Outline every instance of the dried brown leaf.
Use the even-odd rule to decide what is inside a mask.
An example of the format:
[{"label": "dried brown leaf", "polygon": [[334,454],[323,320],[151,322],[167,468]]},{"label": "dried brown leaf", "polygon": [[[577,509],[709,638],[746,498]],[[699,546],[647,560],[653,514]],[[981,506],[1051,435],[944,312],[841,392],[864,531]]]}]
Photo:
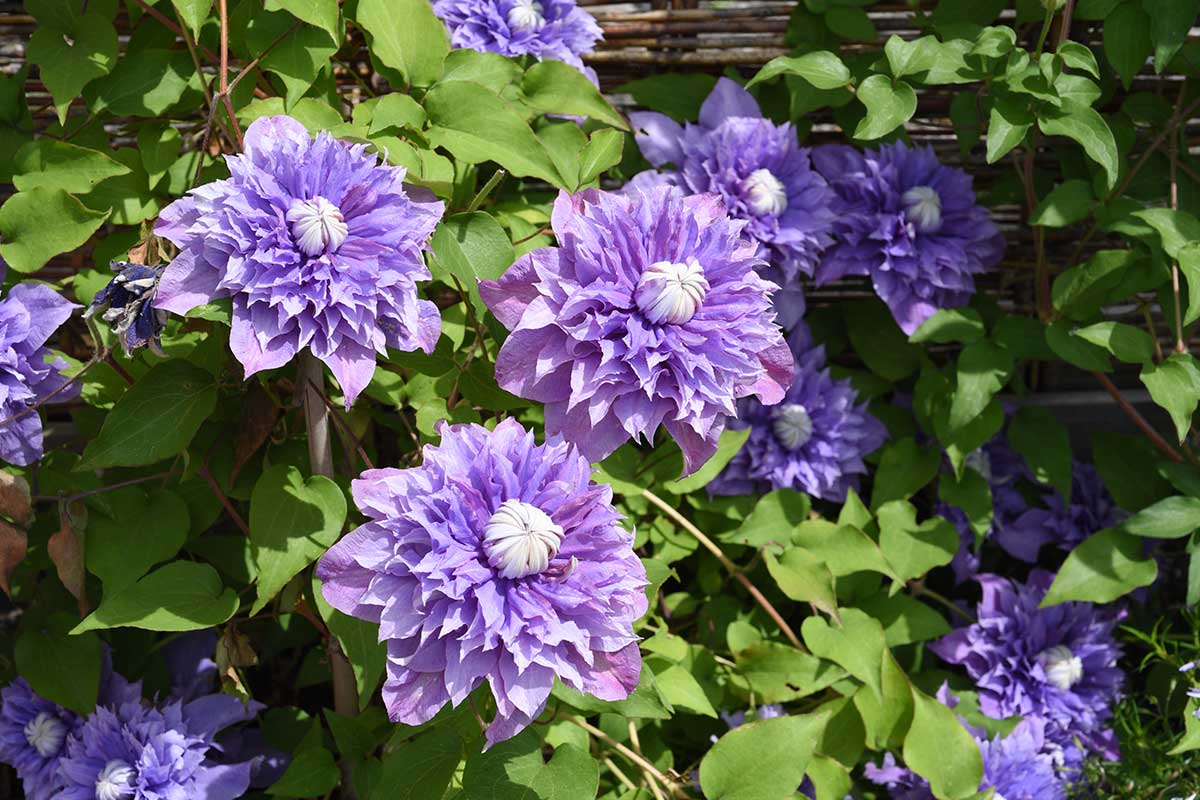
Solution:
[{"label": "dried brown leaf", "polygon": [[31,491],[28,483],[23,477],[0,471],[0,514],[11,519],[21,526],[26,526],[32,518],[32,508]]},{"label": "dried brown leaf", "polygon": [[0,521],[0,588],[11,598],[10,578],[17,567],[23,560],[27,551],[27,537],[24,531],[6,522]]},{"label": "dried brown leaf", "polygon": [[243,404],[242,419],[234,439],[234,458],[230,476],[230,485],[235,483],[239,472],[256,452],[263,446],[275,425],[278,415],[278,409],[273,399],[259,384],[254,383],[248,393]]}]

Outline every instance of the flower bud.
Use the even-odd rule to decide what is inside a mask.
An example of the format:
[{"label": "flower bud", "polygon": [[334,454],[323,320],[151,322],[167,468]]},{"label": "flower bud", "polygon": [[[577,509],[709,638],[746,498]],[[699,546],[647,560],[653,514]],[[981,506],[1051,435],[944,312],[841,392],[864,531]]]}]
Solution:
[{"label": "flower bud", "polygon": [[682,324],[690,321],[700,308],[710,286],[698,261],[690,257],[685,263],[663,261],[652,264],[642,273],[634,294],[635,303],[652,324]]},{"label": "flower bud", "polygon": [[310,256],[317,256],[327,252],[335,252],[346,239],[348,235],[348,228],[339,209],[323,197],[317,196],[309,200],[294,199],[286,215],[297,245],[301,251]]},{"label": "flower bud", "polygon": [[483,534],[483,548],[490,565],[497,570],[500,577],[511,579],[524,577],[544,572],[558,552],[565,532],[542,510],[528,503],[516,500],[506,500],[491,517],[485,526]]}]

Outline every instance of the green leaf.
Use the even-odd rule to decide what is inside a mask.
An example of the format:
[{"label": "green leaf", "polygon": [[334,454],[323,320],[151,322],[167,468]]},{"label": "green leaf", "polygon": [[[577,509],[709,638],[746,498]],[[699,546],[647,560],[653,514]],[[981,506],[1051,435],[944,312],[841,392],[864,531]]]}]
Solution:
[{"label": "green leaf", "polygon": [[951,403],[948,421],[951,431],[957,431],[979,416],[1007,381],[1013,368],[1013,360],[1007,349],[1000,345],[985,340],[968,344],[960,353],[957,364],[957,383]]},{"label": "green leaf", "polygon": [[99,434],[88,443],[77,470],[91,470],[114,466],[138,466],[153,463],[182,452],[188,445],[200,426],[215,410],[217,392],[213,375],[186,361],[172,360],[154,366],[124,394],[105,418]]},{"label": "green leaf", "polygon": [[315,603],[321,616],[342,647],[343,652],[349,660],[355,676],[360,708],[365,708],[372,699],[384,672],[386,661],[386,647],[378,641],[379,625],[346,615],[330,606],[325,600],[321,590],[321,584],[314,574],[312,586]]},{"label": "green leaf", "polygon": [[833,575],[817,556],[800,547],[788,547],[779,557],[767,549],[763,555],[769,572],[779,588],[787,597],[798,602],[810,603],[830,615],[837,615],[837,604],[833,584]]},{"label": "green leaf", "polygon": [[1148,364],[1141,370],[1140,379],[1149,391],[1153,400],[1169,413],[1175,425],[1179,441],[1184,441],[1191,426],[1192,417],[1200,400],[1200,370],[1194,357],[1186,353],[1174,353],[1159,365]]},{"label": "green leaf", "polygon": [[386,753],[383,758],[382,770],[378,783],[373,787],[369,800],[423,800],[443,797],[464,754],[462,738],[449,727],[434,727],[419,736]]},{"label": "green leaf", "polygon": [[1098,430],[1091,437],[1091,448],[1093,461],[1107,488],[1119,506],[1130,511],[1141,509],[1171,494],[1171,485],[1157,472],[1158,454],[1143,437],[1125,435]]},{"label": "green leaf", "polygon": [[658,688],[655,676],[650,667],[643,663],[638,685],[626,699],[618,701],[605,701],[588,694],[581,693],[567,686],[560,681],[556,681],[552,693],[555,698],[589,715],[600,714],[613,714],[636,719],[668,719],[672,716],[673,708]]},{"label": "green leaf", "polygon": [[879,622],[858,609],[848,608],[840,611],[841,625],[832,623],[819,616],[809,616],[804,620],[801,630],[804,642],[814,655],[834,662],[875,691],[877,696],[882,696],[881,660],[886,648],[884,633]]},{"label": "green leaf", "polygon": [[824,661],[790,646],[776,642],[764,641],[739,650],[735,654],[739,674],[746,682],[748,689],[764,702],[786,702],[815,694],[846,677],[846,672],[828,661]]},{"label": "green leaf", "polygon": [[337,786],[340,779],[340,773],[332,755],[325,747],[315,746],[301,750],[293,756],[285,772],[278,781],[267,789],[266,793],[273,796],[304,798],[319,797],[325,796]]},{"label": "green leaf", "polygon": [[1138,260],[1138,255],[1133,250],[1100,250],[1084,263],[1067,269],[1055,279],[1052,290],[1052,298],[1055,309],[1075,319],[1084,320],[1095,316],[1115,288],[1119,286],[1127,272]]},{"label": "green leaf", "polygon": [[1087,155],[1105,170],[1107,187],[1111,190],[1115,185],[1120,170],[1118,149],[1112,132],[1101,114],[1091,107],[1064,100],[1061,108],[1056,109],[1051,106],[1043,107],[1043,114],[1038,119],[1039,128],[1046,136],[1063,136],[1072,139],[1082,146]]},{"label": "green leaf", "polygon": [[802,78],[817,89],[826,90],[836,89],[848,85],[851,79],[850,71],[836,54],[828,51],[815,51],[798,56],[779,56],[768,62],[746,85],[747,90],[757,84],[781,75],[792,75]]},{"label": "green leaf", "polygon": [[973,468],[962,470],[962,476],[956,480],[952,473],[942,473],[939,482],[939,496],[942,501],[961,510],[966,516],[977,542],[981,540],[991,528],[994,516],[992,493],[987,479]]},{"label": "green leaf", "polygon": [[1101,78],[1099,67],[1095,57],[1090,48],[1083,44],[1069,40],[1065,40],[1059,45],[1057,53],[1066,65],[1072,68],[1085,71],[1097,79]]},{"label": "green leaf", "polygon": [[1183,324],[1189,325],[1200,318],[1200,242],[1189,244],[1181,249],[1177,255],[1179,268],[1185,279],[1187,288],[1187,305],[1183,315]]},{"label": "green leaf", "polygon": [[1179,538],[1189,535],[1200,526],[1200,498],[1185,496],[1171,496],[1163,499],[1129,517],[1121,523],[1121,529],[1141,537],[1165,539],[1170,538]]},{"label": "green leaf", "polygon": [[854,41],[869,42],[875,40],[877,36],[876,28],[870,17],[863,9],[845,5],[836,5],[828,9],[824,16],[825,23],[832,32],[843,39]]},{"label": "green leaf", "polygon": [[1145,331],[1127,324],[1110,321],[1105,321],[1072,331],[1072,335],[1104,348],[1119,360],[1128,363],[1142,364],[1151,360],[1154,354],[1154,339]]},{"label": "green leaf", "polygon": [[716,76],[692,73],[676,74],[667,73],[648,77],[621,85],[615,91],[631,94],[638,105],[665,114],[680,123],[697,119],[701,105],[711,92],[716,83]]},{"label": "green leaf", "polygon": [[391,127],[402,128],[407,127],[418,131],[422,129],[426,120],[425,109],[408,95],[394,92],[378,98],[373,108],[369,131],[371,135],[379,134]]},{"label": "green leaf", "polygon": [[989,123],[987,137],[986,160],[988,164],[992,164],[1005,156],[1015,147],[1022,142],[1035,120],[1028,107],[1028,100],[1018,95],[999,95],[995,101],[989,114]]},{"label": "green leaf", "polygon": [[1120,5],[1104,20],[1103,39],[1105,55],[1120,77],[1125,89],[1129,89],[1135,76],[1142,68],[1153,50],[1151,35],[1151,21],[1140,2],[1131,0]]},{"label": "green leaf", "polygon": [[871,507],[877,509],[887,502],[910,497],[934,479],[940,466],[941,458],[936,448],[922,448],[910,437],[890,443],[883,451],[873,489]]},{"label": "green leaf", "polygon": [[437,80],[442,71],[443,63],[450,48],[447,31],[443,23],[434,13],[429,0],[358,0],[356,23],[370,35],[370,50],[382,63],[399,71],[404,81],[413,86],[429,86]]},{"label": "green leaf", "polygon": [[911,86],[902,80],[893,81],[888,77],[881,75],[872,75],[859,85],[857,96],[867,109],[867,114],[859,123],[853,135],[857,140],[873,140],[884,136],[903,124],[912,116],[916,109],[916,96]]},{"label": "green leaf", "polygon": [[257,569],[257,598],[249,614],[255,615],[296,575],[321,555],[337,540],[346,517],[346,501],[341,489],[329,478],[317,474],[306,479],[298,468],[286,464],[274,466],[262,473],[252,492],[249,520],[253,559]]},{"label": "green leaf", "polygon": [[829,710],[811,714],[772,718],[740,726],[725,734],[704,756],[700,765],[700,784],[707,800],[777,800],[791,795],[802,780],[810,760],[830,715]]},{"label": "green leaf", "polygon": [[1041,201],[1030,219],[1030,224],[1048,227],[1063,227],[1082,220],[1090,213],[1093,200],[1090,182],[1080,179],[1071,179],[1057,186]]},{"label": "green leaf", "polygon": [[1200,242],[1200,220],[1187,212],[1164,208],[1152,208],[1135,211],[1132,215],[1148,223],[1159,235],[1164,250],[1171,258],[1177,258],[1183,249],[1190,244]]},{"label": "green leaf", "polygon": [[522,177],[538,177],[562,188],[564,183],[546,149],[520,114],[502,98],[482,85],[469,81],[438,82],[425,96],[425,108],[433,127],[429,133],[430,139],[448,150],[458,159],[471,163],[496,162],[514,175]]},{"label": "green leaf", "polygon": [[1185,730],[1179,741],[1167,752],[1167,756],[1175,756],[1198,749],[1200,748],[1200,701],[1191,697],[1187,702],[1185,711],[1182,715],[1184,720]]},{"label": "green leaf", "polygon": [[543,762],[540,743],[534,731],[527,729],[515,737],[499,743],[484,752],[468,757],[462,779],[464,800],[574,800],[596,796],[599,782],[599,765],[588,752],[568,743],[558,746],[549,762]]},{"label": "green leaf", "polygon": [[198,33],[208,15],[212,5],[212,0],[171,0],[172,5],[175,9],[178,19],[187,26],[194,36]]},{"label": "green leaf", "polygon": [[87,208],[77,199],[63,190],[39,187],[12,195],[0,208],[0,255],[14,271],[25,273],[33,272],[45,265],[53,256],[70,251],[84,244],[108,217],[108,213],[93,211]]},{"label": "green leaf", "polygon": [[882,694],[865,685],[853,694],[853,701],[864,725],[866,745],[874,749],[882,750],[900,746],[902,736],[909,726],[912,714],[912,690],[906,673],[899,667],[891,653],[885,648],[880,654],[880,661]]},{"label": "green leaf", "polygon": [[914,333],[909,337],[909,341],[915,343],[942,343],[955,342],[970,343],[978,341],[985,335],[984,323],[978,312],[969,308],[957,308],[955,309],[940,309],[922,323]]},{"label": "green leaf", "polygon": [[863,611],[880,622],[883,627],[887,646],[894,647],[936,639],[950,632],[951,626],[938,611],[906,594],[889,595],[885,592],[881,592],[858,605]]},{"label": "green leaf", "polygon": [[592,183],[604,172],[620,163],[626,136],[619,131],[608,129],[594,131],[585,147],[580,152],[578,157],[580,186]]},{"label": "green leaf", "polygon": [[60,124],[65,124],[68,107],[88,83],[110,72],[117,60],[118,48],[118,37],[110,19],[95,10],[59,24],[43,24],[33,32],[26,50],[26,56],[31,63],[38,65],[41,78],[53,97]]},{"label": "green leaf", "polygon": [[1144,0],[1142,5],[1150,19],[1150,38],[1153,43],[1155,72],[1162,73],[1186,41],[1189,29],[1194,26],[1200,10],[1200,0]]},{"label": "green leaf", "polygon": [[892,568],[898,586],[909,580],[923,576],[930,570],[950,563],[959,547],[959,538],[956,528],[948,521],[940,517],[933,517],[917,525],[915,507],[904,501],[893,501],[882,506],[878,512],[880,532],[879,547]]},{"label": "green leaf", "polygon": [[920,348],[910,343],[887,308],[881,302],[873,300],[842,303],[842,311],[849,337],[856,353],[872,372],[892,382],[899,382],[920,368],[922,354]]},{"label": "green leaf", "polygon": [[288,13],[258,13],[252,19],[245,35],[247,45],[251,51],[264,53],[258,67],[279,77],[286,90],[285,109],[291,109],[312,86],[338,49],[324,30],[307,25],[296,26],[296,21]]},{"label": "green leaf", "polygon": [[339,28],[338,24],[339,12],[337,0],[266,0],[265,7],[267,11],[286,10],[297,18],[328,33],[332,41],[336,44],[340,44]]},{"label": "green leaf", "polygon": [[95,710],[101,677],[102,647],[99,637],[94,632],[74,636],[69,635],[76,622],[70,614],[59,612],[42,619],[34,619],[27,615],[21,632],[15,640],[14,656],[18,673],[26,679],[36,693],[51,701],[84,715],[90,714]]},{"label": "green leaf", "polygon": [[717,712],[706,695],[703,688],[693,675],[683,665],[673,665],[655,675],[655,679],[658,690],[673,708],[717,719]]},{"label": "green leaf", "polygon": [[238,596],[234,590],[224,588],[216,571],[210,565],[186,561],[175,561],[157,569],[126,588],[111,594],[106,592],[98,608],[76,626],[72,633],[115,627],[132,627],[158,631],[186,631],[207,628],[223,623],[232,617],[238,607]]},{"label": "green leaf", "polygon": [[868,570],[891,576],[893,572],[876,543],[859,528],[849,524],[835,524],[826,520],[814,519],[801,524],[792,537],[792,542],[804,548],[818,558],[836,578],[864,570]]},{"label": "green leaf", "polygon": [[19,191],[28,191],[36,187],[48,189],[60,189],[71,194],[85,194],[106,178],[129,173],[129,168],[102,152],[51,139],[41,139],[29,143],[16,154],[13,167],[14,173],[13,183]]},{"label": "green leaf", "polygon": [[153,188],[179,158],[181,146],[181,136],[175,128],[164,122],[152,122],[140,128],[138,132],[138,151],[148,178],[148,188]]},{"label": "green leaf", "polygon": [[1118,528],[1111,528],[1098,531],[1072,550],[1058,572],[1040,607],[1047,607],[1069,601],[1084,601],[1098,603],[1110,602],[1137,588],[1153,583],[1157,576],[1157,562],[1145,554],[1143,539]]},{"label": "green leaf", "polygon": [[716,452],[696,471],[687,476],[664,484],[664,488],[669,492],[675,494],[686,494],[704,487],[719,474],[741,449],[749,437],[751,430],[747,428],[740,430],[725,429],[720,435]]},{"label": "green leaf", "polygon": [[978,745],[973,737],[960,722],[954,711],[913,687],[913,719],[904,740],[903,755],[906,765],[915,772],[928,780],[935,796],[947,800],[964,800],[977,795],[983,776],[983,764]]},{"label": "green leaf", "polygon": [[181,98],[195,72],[195,67],[186,51],[162,50],[145,50],[123,57],[108,76],[89,85],[86,95],[91,111],[97,114],[105,112],[117,116],[159,117]]},{"label": "green leaf", "polygon": [[1053,352],[1062,359],[1079,368],[1090,371],[1111,372],[1112,366],[1108,354],[1104,349],[1073,335],[1073,329],[1070,323],[1060,320],[1046,327],[1046,341]]},{"label": "green leaf", "polygon": [[[174,557],[183,545],[189,532],[190,522],[187,505],[179,495],[166,490],[157,490],[149,495],[136,487],[109,493],[105,502],[111,513],[91,513],[84,539],[87,569],[102,580],[105,592],[116,591],[134,582],[156,564]],[[152,538],[145,535],[148,530],[154,530]]]},{"label": "green leaf", "polygon": [[1037,406],[1027,405],[1018,410],[1009,426],[1008,440],[1014,449],[1023,456],[1035,479],[1044,484],[1052,485],[1068,502],[1071,496],[1072,482],[1072,453],[1067,429],[1047,409]]},{"label": "green leaf", "polygon": [[906,40],[899,36],[893,34],[885,44],[885,54],[893,77],[897,78],[927,72],[933,68],[941,55],[942,45],[935,36],[923,36],[913,40]]},{"label": "green leaf", "polygon": [[629,130],[628,122],[604,97],[585,75],[572,66],[557,60],[550,59],[534,63],[526,73],[520,85],[526,104],[545,113],[587,117],[623,130]]},{"label": "green leaf", "polygon": [[738,528],[718,535],[718,539],[723,542],[745,545],[758,549],[772,542],[786,543],[797,526],[806,520],[811,510],[811,503],[808,496],[790,489],[774,490],[763,496]]}]

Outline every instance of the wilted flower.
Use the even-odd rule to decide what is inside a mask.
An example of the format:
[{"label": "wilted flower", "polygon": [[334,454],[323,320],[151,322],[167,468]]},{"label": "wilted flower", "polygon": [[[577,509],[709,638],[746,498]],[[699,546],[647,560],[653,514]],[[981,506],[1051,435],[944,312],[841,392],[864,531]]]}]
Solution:
[{"label": "wilted flower", "polygon": [[323,132],[314,141],[299,122],[286,116],[259,118],[246,130],[244,155],[227,157],[231,178],[198,187],[163,210],[154,232],[176,244],[182,252],[165,268],[154,307],[180,314],[219,297],[232,297],[233,317],[230,346],[248,375],[286,364],[304,347],[328,365],[340,383],[348,406],[373,377],[376,355],[389,348],[433,351],[441,329],[437,307],[417,296],[416,281],[431,277],[421,254],[444,209],[442,202],[416,200],[404,185],[405,169],[382,165],[360,145],[348,145]]},{"label": "wilted flower", "polygon": [[80,716],[38,695],[22,677],[0,691],[0,761],[13,767],[23,784],[25,795],[30,800],[49,800],[61,786],[58,770],[59,761],[65,752],[68,738],[84,723]]},{"label": "wilted flower", "polygon": [[832,241],[837,198],[822,176],[813,170],[808,149],[800,147],[795,129],[790,124],[778,125],[764,118],[756,101],[747,91],[728,78],[721,78],[702,106],[698,123],[682,126],[663,114],[637,111],[629,116],[644,157],[656,168],[674,168],[668,172],[644,172],[633,178],[634,189],[664,183],[681,186],[689,193],[720,193],[731,216],[747,222],[744,234],[762,246],[762,275],[784,288],[775,300],[783,325],[792,326],[803,314],[803,296],[799,285],[800,275],[812,275],[822,252]]},{"label": "wilted flower", "polygon": [[1069,551],[1094,533],[1117,524],[1123,516],[1094,466],[1077,461],[1073,463],[1071,500],[1068,504],[1056,489],[1046,490],[1042,496],[1043,507],[1029,508],[1003,525],[997,526],[995,537],[998,544],[1014,557],[1035,564],[1043,544],[1052,543],[1062,550]]},{"label": "wilted flower", "polygon": [[[1063,800],[1066,796],[1066,787],[1055,762],[1053,750],[1046,747],[1044,721],[1035,718],[1023,720],[1008,736],[988,738],[982,731],[972,730],[983,759],[984,774],[979,791],[994,790],[993,797],[1005,800]],[[887,788],[892,800],[933,800],[934,796],[927,781],[906,768],[899,766],[891,753],[886,753],[880,766],[868,762],[863,774],[872,782]]]},{"label": "wilted flower", "polygon": [[519,259],[499,281],[480,281],[480,294],[502,324],[512,332],[498,353],[496,381],[510,392],[545,404],[547,434],[563,436],[592,461],[603,459],[629,438],[651,439],[660,424],[681,444],[687,474],[696,471],[715,451],[719,437],[739,398],[757,394],[765,404],[779,403],[792,376],[792,357],[770,311],[770,293],[775,287],[756,275],[755,245],[739,236],[743,223],[729,219],[717,195],[685,196],[677,187],[660,187],[621,195],[591,190],[572,196],[562,193],[554,205],[552,224],[560,246],[539,249]]},{"label": "wilted flower", "polygon": [[1112,632],[1124,612],[1080,602],[1068,602],[1041,609],[1039,605],[1055,576],[1043,570],[1034,570],[1024,585],[995,575],[981,574],[976,579],[982,587],[982,599],[977,608],[977,622],[957,630],[930,645],[930,649],[950,663],[963,665],[979,689],[981,711],[992,718],[1036,716],[1046,721],[1046,739],[1061,748],[1068,763],[1075,764],[1092,752],[1113,760],[1119,756],[1114,733],[1105,727],[1112,714],[1111,706],[1120,696],[1124,675],[1116,665],[1121,652]]},{"label": "wilted flower", "polygon": [[825,363],[824,347],[814,345],[803,323],[788,336],[796,361],[795,377],[782,402],[769,408],[752,397],[739,401],[738,418],[729,422],[730,429],[752,428],[748,440],[716,479],[708,485],[713,494],[742,494],[788,488],[838,503],[844,499],[848,488],[857,488],[859,475],[867,472],[863,457],[879,448],[887,438],[887,429],[869,413],[848,381],[833,379]]},{"label": "wilted flower", "polygon": [[171,701],[159,709],[148,706],[137,699],[98,708],[68,742],[66,755],[61,759],[60,774],[65,784],[57,800],[158,800],[162,798],[202,798],[206,800],[232,800],[243,796],[248,789],[253,762],[220,763],[221,751],[212,738],[225,727],[252,717],[259,708],[227,695],[213,694],[187,703]]},{"label": "wilted flower", "polygon": [[98,313],[119,338],[127,355],[139,348],[149,346],[154,353],[161,355],[160,336],[168,317],[168,312],[154,307],[154,299],[163,270],[162,266],[149,266],[113,260],[110,267],[119,274],[95,295],[83,318],[90,318]]},{"label": "wilted flower", "polygon": [[997,263],[1003,254],[1004,240],[985,208],[978,205],[967,173],[941,165],[931,148],[910,148],[899,141],[864,154],[844,145],[826,145],[813,150],[813,163],[839,196],[835,234],[838,243],[828,250],[815,275],[819,284],[851,275],[867,275],[905,333],[911,334],[938,309],[966,305],[975,290],[974,276]]},{"label": "wilted flower", "polygon": [[603,33],[591,15],[576,6],[576,0],[434,0],[433,11],[447,24],[453,47],[496,53],[509,57],[532,56],[538,60],[553,59],[564,61],[578,69],[596,83],[595,73],[583,64],[581,57],[593,51],[596,42],[603,38]]},{"label": "wilted flower", "polygon": [[43,435],[41,417],[33,407],[38,402],[74,400],[80,388],[61,373],[68,365],[62,358],[52,357],[45,343],[79,306],[64,299],[47,285],[33,283],[15,285],[0,302],[0,458],[15,465],[26,466],[39,460],[43,453]]},{"label": "wilted flower", "polygon": [[642,661],[631,625],[647,611],[645,572],[611,502],[611,488],[590,482],[590,466],[574,447],[557,440],[541,445],[511,418],[490,431],[478,425],[440,425],[441,445],[425,447],[422,467],[370,470],[352,484],[356,503],[370,521],[333,545],[317,568],[327,602],[344,613],[379,624],[379,640],[387,643],[387,674],[382,695],[392,721],[415,725],[429,721],[448,701],[457,706],[486,680],[497,703],[497,713],[486,734],[491,744],[514,736],[541,713],[556,676],[569,686],[607,700],[625,699],[638,683]]}]

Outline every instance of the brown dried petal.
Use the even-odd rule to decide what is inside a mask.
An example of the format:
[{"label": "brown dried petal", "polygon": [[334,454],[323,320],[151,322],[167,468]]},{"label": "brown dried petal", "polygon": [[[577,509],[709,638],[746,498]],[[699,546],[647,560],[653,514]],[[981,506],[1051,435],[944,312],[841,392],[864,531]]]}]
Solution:
[{"label": "brown dried petal", "polygon": [[0,514],[13,520],[23,526],[27,525],[32,517],[32,508],[31,491],[28,483],[23,477],[0,471]]},{"label": "brown dried petal", "polygon": [[17,567],[23,560],[27,551],[27,537],[25,532],[6,522],[0,521],[0,588],[11,598],[11,589],[10,582],[11,576]]}]

